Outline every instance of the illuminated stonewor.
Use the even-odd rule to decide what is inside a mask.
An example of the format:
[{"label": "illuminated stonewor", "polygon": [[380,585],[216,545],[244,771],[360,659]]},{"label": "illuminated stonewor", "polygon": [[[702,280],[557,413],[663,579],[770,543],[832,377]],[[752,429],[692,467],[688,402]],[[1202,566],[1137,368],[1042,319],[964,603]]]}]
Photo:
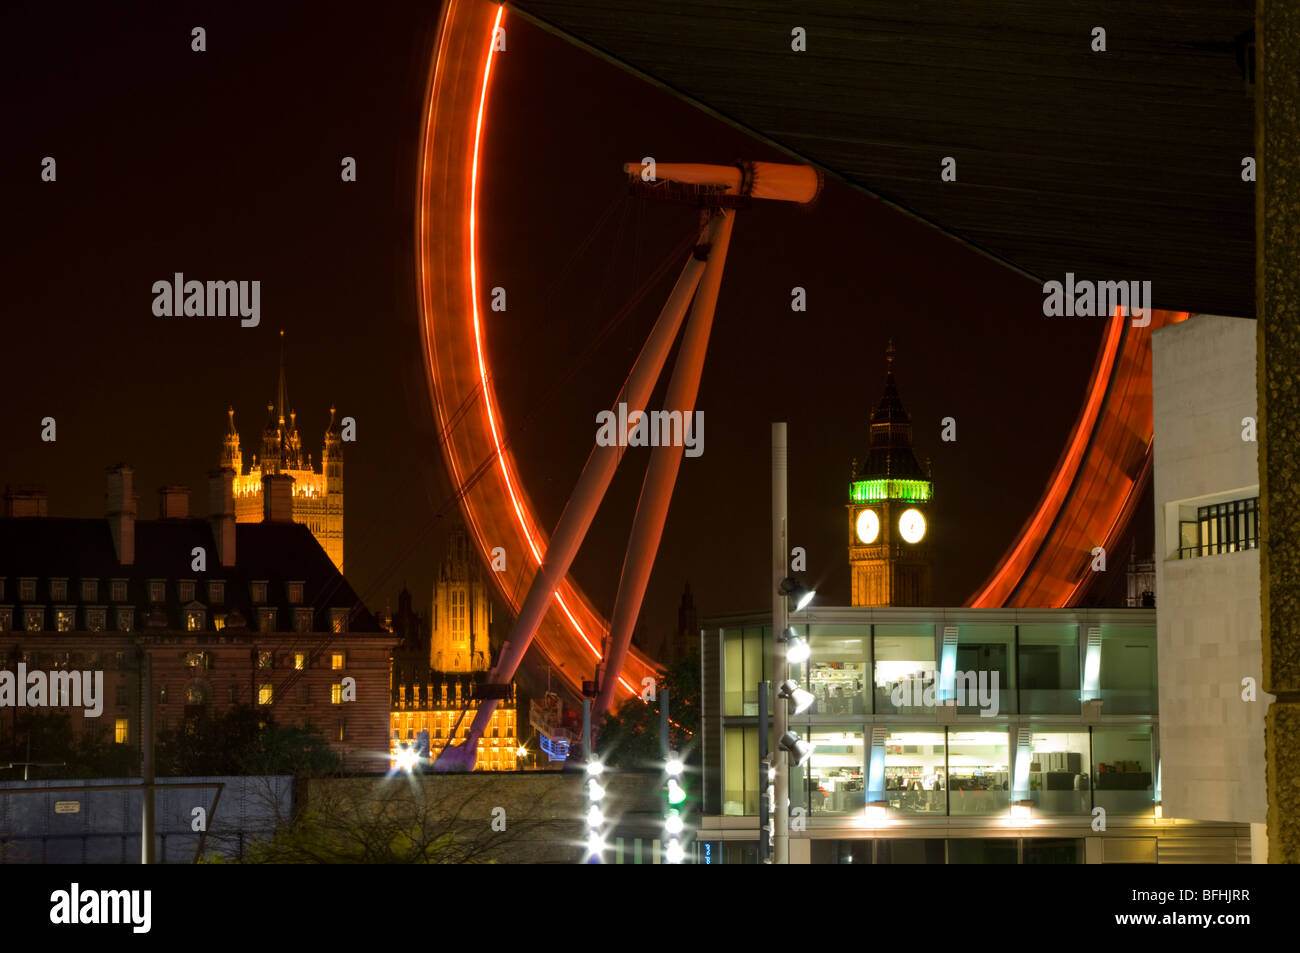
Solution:
[{"label": "illuminated stonewor", "polygon": [[855,606],[924,606],[930,603],[932,578],[928,540],[928,502],[934,494],[928,467],[923,470],[913,451],[911,422],[899,396],[893,374],[894,347],[891,340],[886,351],[887,371],[884,393],[871,418],[868,454],[863,462],[854,461],[848,506],[849,560],[851,576],[851,604]]},{"label": "illuminated stonewor", "polygon": [[330,407],[330,421],[324,435],[320,471],[314,468],[310,452],[304,453],[302,439],[296,423],[296,413],[288,402],[282,335],[277,403],[267,404],[268,419],[262,434],[260,458],[255,454],[245,472],[239,436],[235,426],[233,407],[228,410],[229,422],[222,449],[220,467],[234,470],[235,521],[243,523],[263,521],[265,511],[264,478],[276,474],[292,478],[291,493],[292,520],[307,526],[339,571],[343,572],[343,462],[340,433],[335,421],[335,409]]}]

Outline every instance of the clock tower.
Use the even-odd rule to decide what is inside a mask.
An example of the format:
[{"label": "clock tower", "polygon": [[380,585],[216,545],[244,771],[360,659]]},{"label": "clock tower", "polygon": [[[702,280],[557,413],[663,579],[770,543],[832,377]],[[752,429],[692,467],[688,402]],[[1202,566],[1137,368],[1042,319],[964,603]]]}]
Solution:
[{"label": "clock tower", "polygon": [[929,546],[929,503],[934,492],[928,468],[923,469],[913,453],[911,423],[899,396],[893,374],[894,347],[891,340],[886,350],[887,370],[884,394],[871,417],[868,452],[864,463],[854,460],[847,503],[852,606],[926,606],[931,601],[931,570]]}]

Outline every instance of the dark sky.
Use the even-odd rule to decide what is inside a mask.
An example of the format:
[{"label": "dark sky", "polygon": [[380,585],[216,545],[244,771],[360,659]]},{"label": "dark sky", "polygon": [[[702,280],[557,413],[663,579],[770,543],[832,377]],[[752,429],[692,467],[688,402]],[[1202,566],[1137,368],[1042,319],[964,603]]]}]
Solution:
[{"label": "dark sky", "polygon": [[[331,402],[358,422],[358,442],[345,451],[347,576],[376,611],[406,582],[424,609],[450,508],[418,351],[413,242],[417,133],[437,15],[436,4],[156,4],[140,9],[24,3],[0,13],[7,143],[3,151],[6,401],[0,420],[0,482],[45,485],[53,515],[92,516],[103,511],[103,467],[120,460],[135,466],[143,518],[154,517],[159,484],[191,483],[195,511],[207,512],[205,472],[216,464],[228,405],[234,405],[246,455],[252,453],[276,383],[279,329],[287,331],[289,397],[316,460]],[[658,633],[672,628],[681,587],[691,581],[701,613],[767,606],[770,421],[789,421],[791,543],[804,546],[827,604],[848,602],[845,499],[850,458],[865,451],[867,419],[883,388],[885,340],[895,338],[897,383],[915,426],[918,457],[932,459],[937,493],[932,510],[936,603],[960,604],[985,577],[1037,501],[1080,405],[1102,325],[1041,318],[1041,288],[938,233],[832,180],[813,209],[759,203],[739,213],[699,400],[706,419],[704,456],[684,461],[642,620]],[[509,311],[493,316],[487,334],[506,426],[542,523],[553,525],[592,443],[596,411],[610,405],[681,263],[591,355],[587,346],[695,221],[690,209],[641,205],[627,194],[620,163],[651,155],[664,162],[783,158],[717,121],[512,16],[493,84],[483,166],[483,285],[507,287]],[[596,604],[609,613],[647,451],[629,453],[574,569]],[[150,286],[179,270],[194,278],[262,281],[262,325],[246,329],[235,319],[154,317]],[[957,417],[958,442],[939,442],[940,418]],[[341,157],[357,158],[358,182],[340,182]],[[41,157],[57,158],[57,183],[40,182]],[[809,311],[789,311],[793,286],[807,288]],[[207,53],[190,51],[191,27],[207,28]],[[40,441],[40,419],[57,418],[58,442]]]}]

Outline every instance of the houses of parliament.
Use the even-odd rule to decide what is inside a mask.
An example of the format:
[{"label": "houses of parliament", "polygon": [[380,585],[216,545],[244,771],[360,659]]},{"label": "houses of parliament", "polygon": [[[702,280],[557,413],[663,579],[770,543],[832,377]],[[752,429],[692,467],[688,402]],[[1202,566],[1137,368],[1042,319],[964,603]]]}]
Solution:
[{"label": "houses of parliament", "polygon": [[288,399],[283,350],[283,335],[281,331],[281,354],[277,401],[267,404],[267,420],[262,432],[259,454],[254,454],[246,472],[233,408],[228,409],[228,425],[220,457],[220,468],[234,470],[234,498],[236,523],[262,522],[264,511],[264,481],[267,476],[282,475],[292,478],[292,483],[272,482],[272,486],[284,486],[291,495],[292,519],[306,525],[339,571],[344,571],[343,467],[342,440],[335,418],[335,409],[330,407],[330,420],[324,433],[319,472],[312,461],[312,454],[306,451],[296,421],[296,413]]}]

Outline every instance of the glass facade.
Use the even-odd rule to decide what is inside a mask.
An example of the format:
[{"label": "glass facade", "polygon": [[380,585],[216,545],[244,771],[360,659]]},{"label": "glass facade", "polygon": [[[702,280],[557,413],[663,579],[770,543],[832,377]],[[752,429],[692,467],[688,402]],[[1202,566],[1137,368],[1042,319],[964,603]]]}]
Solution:
[{"label": "glass facade", "polygon": [[[1066,616],[1074,621],[1055,622],[1047,610],[1029,610],[1024,622],[970,621],[948,609],[933,622],[797,624],[796,631],[809,642],[810,659],[789,669],[789,675],[814,697],[811,707],[790,719],[790,727],[815,748],[790,778],[790,802],[813,819],[869,815],[883,804],[890,819],[961,817],[1009,818],[1014,805],[1027,801],[1033,817],[1085,817],[1097,806],[1119,815],[1151,815],[1155,797],[1156,634],[1154,621],[1135,614]],[[743,622],[720,631],[722,699],[721,813],[756,816],[759,796],[757,727],[758,681],[770,679],[771,628]],[[1083,698],[1099,698],[1104,723],[1079,724]],[[946,684],[961,704],[940,711]],[[1068,844],[1051,856],[1075,856]],[[1113,716],[1131,716],[1131,724],[1115,724]],[[1053,725],[1051,715],[1070,716]]]}]

